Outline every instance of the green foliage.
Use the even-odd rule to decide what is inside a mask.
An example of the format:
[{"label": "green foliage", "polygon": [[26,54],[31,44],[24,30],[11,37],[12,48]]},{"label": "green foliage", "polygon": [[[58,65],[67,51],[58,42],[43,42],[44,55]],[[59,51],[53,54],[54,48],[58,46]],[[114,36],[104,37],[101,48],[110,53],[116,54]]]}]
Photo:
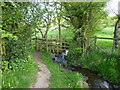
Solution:
[{"label": "green foliage", "polygon": [[13,39],[16,40],[18,39],[17,36],[14,35],[6,31],[1,30],[0,33],[2,33],[1,38],[5,38],[6,37],[7,38],[8,37]]},{"label": "green foliage", "polygon": [[99,51],[92,51],[86,54],[83,54],[79,56],[80,55],[76,52],[74,52],[73,50],[69,52],[70,58],[69,56],[68,60],[71,64],[75,64],[82,65],[83,68],[85,68],[95,71],[99,72],[99,75],[103,77],[107,80],[112,83],[119,84],[120,82],[120,75],[119,77],[120,71],[119,66],[120,62],[119,60],[119,56],[111,54],[107,54]]},{"label": "green foliage", "polygon": [[4,69],[6,71],[2,73],[2,88],[29,88],[32,82],[33,83],[35,81],[37,70],[37,64],[34,62],[32,57],[30,56],[31,59],[27,60],[19,60],[19,59],[14,62],[13,61],[11,65],[10,63],[11,66],[9,67],[11,67],[15,70],[11,70],[11,72],[9,69],[9,72]]},{"label": "green foliage", "polygon": [[51,74],[50,83],[50,88],[84,88],[88,86],[84,86],[83,83],[83,78],[81,73],[71,72],[73,71],[67,71],[62,68],[59,67],[58,64],[54,63],[53,62],[50,56],[50,53],[46,52],[47,53],[43,53],[41,57],[41,58],[43,61],[47,66],[50,70]]},{"label": "green foliage", "polygon": [[4,71],[8,71],[9,70],[8,66],[9,62],[7,61],[2,61],[2,68]]},{"label": "green foliage", "polygon": [[120,70],[119,68],[120,68],[118,65],[120,62],[118,58],[118,56],[112,55],[108,55],[104,54],[104,56],[102,52],[91,52],[88,54],[84,55],[80,61],[83,65],[83,67],[90,69],[94,71],[98,71],[100,74],[102,76],[109,81],[114,83],[119,84],[120,82],[120,78],[119,74]]},{"label": "green foliage", "polygon": [[12,60],[17,58],[21,59],[19,58],[27,58],[25,57],[29,54],[26,52],[30,51],[29,46],[30,48],[30,38],[32,34],[33,31],[30,29],[32,29],[30,24],[26,21],[27,22],[23,21],[28,18],[24,16],[28,14],[28,13],[25,12],[25,9],[27,12],[27,8],[29,5],[29,3],[18,3],[5,2],[3,6],[2,7],[3,11],[2,13],[3,23],[2,25],[3,27],[1,31],[3,33],[2,35],[2,39],[3,45],[1,46],[4,46],[6,51],[6,53],[7,54],[3,55],[3,60]]},{"label": "green foliage", "polygon": [[70,57],[67,57],[67,59],[69,63],[70,64],[74,65],[79,64],[78,61],[82,54],[81,52],[83,49],[78,47],[78,44],[76,42],[72,42],[69,49],[68,56]]},{"label": "green foliage", "polygon": [[101,22],[101,20],[105,19],[105,18],[107,15],[103,9],[105,8],[105,2],[76,2],[72,3],[68,2],[64,2],[63,4],[64,8],[64,16],[65,16],[67,21],[71,23],[71,24],[75,29],[74,33],[75,35],[75,39],[79,37],[79,35],[84,34],[86,38],[88,36],[93,36],[96,31],[99,30]]},{"label": "green foliage", "polygon": [[2,87],[2,71],[0,69],[0,90]]}]

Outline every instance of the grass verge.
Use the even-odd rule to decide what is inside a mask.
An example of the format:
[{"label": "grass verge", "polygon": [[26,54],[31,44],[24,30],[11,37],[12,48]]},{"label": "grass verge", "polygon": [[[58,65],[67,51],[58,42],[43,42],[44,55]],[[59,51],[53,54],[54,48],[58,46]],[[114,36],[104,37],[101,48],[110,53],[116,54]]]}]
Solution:
[{"label": "grass verge", "polygon": [[32,55],[28,58],[31,58],[24,63],[25,64],[21,63],[23,64],[22,69],[18,69],[18,68],[15,70],[10,71],[6,71],[2,73],[2,88],[30,88],[31,82],[32,84],[35,80],[37,71],[37,65],[34,60]]},{"label": "grass verge", "polygon": [[54,63],[51,58],[50,55],[50,53],[46,52],[42,54],[41,58],[45,64],[46,64],[49,69],[51,73],[50,83],[49,87],[52,88],[87,88],[87,86],[83,85],[84,79],[83,81],[83,77],[81,73],[74,72],[65,70],[62,68],[57,65],[59,64]]}]

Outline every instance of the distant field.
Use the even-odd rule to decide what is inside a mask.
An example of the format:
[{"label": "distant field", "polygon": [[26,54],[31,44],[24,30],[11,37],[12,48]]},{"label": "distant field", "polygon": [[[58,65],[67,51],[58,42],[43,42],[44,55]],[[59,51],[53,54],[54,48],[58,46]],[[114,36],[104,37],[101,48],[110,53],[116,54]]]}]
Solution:
[{"label": "distant field", "polygon": [[[109,40],[105,39],[107,40],[103,39],[98,39],[97,41],[97,45],[101,48],[108,52],[111,52],[112,51],[113,41],[114,40]],[[96,33],[96,36],[100,37],[104,37],[113,38],[114,34],[113,35],[114,31],[114,27],[108,27],[103,30]]]},{"label": "distant field", "polygon": [[[112,40],[99,39],[98,38],[97,43],[98,46],[106,51],[108,51],[108,52],[112,50],[113,42]],[[111,38],[115,35],[113,35],[114,31],[114,27],[112,26],[110,27],[108,27],[102,30],[103,31],[98,31],[95,35],[99,37],[106,37]],[[66,36],[68,41],[71,41],[74,36],[74,35],[70,29],[62,29],[62,30],[61,34],[62,32],[62,36]],[[59,32],[58,30],[52,30],[48,32],[48,37],[49,39],[52,34],[53,38],[57,38],[55,37],[58,36]],[[41,37],[40,33],[39,36],[40,37]]]},{"label": "distant field", "polygon": [[108,28],[103,29],[105,30],[99,31],[94,35],[101,37],[108,37],[112,38],[114,35],[113,36],[114,31],[114,27],[106,27]]},{"label": "distant field", "polygon": [[[65,38],[69,41],[73,39],[72,38],[74,37],[74,35],[70,29],[62,29],[61,34],[63,35],[61,36],[66,36],[68,38]],[[57,30],[52,30],[48,32],[48,38],[50,38],[52,34],[52,38],[56,38],[56,35],[58,39],[59,31]],[[39,37],[41,37],[40,32],[38,36]]]}]

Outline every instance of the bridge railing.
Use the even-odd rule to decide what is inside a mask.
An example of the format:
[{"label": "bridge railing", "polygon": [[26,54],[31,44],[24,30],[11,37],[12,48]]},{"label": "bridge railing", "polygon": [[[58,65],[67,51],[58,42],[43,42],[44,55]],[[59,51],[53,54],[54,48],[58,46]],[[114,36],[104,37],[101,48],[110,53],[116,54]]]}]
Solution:
[{"label": "bridge railing", "polygon": [[[48,39],[40,38],[33,38],[32,40],[37,43],[35,44],[38,50],[46,49],[48,51],[53,53],[57,53],[61,50],[65,50],[69,48],[70,43],[67,41],[66,40],[66,36],[62,36],[60,41],[58,36],[56,36],[50,35]],[[104,43],[109,44],[107,45],[108,47],[107,48],[109,49],[108,53],[110,50],[113,52],[113,47],[112,49],[113,45],[113,42],[116,40],[120,41],[120,40],[120,38],[112,38],[104,37],[100,37],[94,36],[96,37],[88,37],[91,41],[94,47],[93,47],[95,50],[98,49],[104,52],[105,52],[105,48],[106,49],[105,47],[101,45],[98,44],[100,44],[99,41],[101,39],[105,40],[104,41],[104,42],[103,44],[104,46]],[[119,55],[120,53],[120,42],[119,43],[118,50],[117,48]],[[108,39],[109,40],[113,41],[109,43]],[[109,45],[110,44],[112,45]]]},{"label": "bridge railing", "polygon": [[58,35],[57,37],[56,35],[56,39],[54,35],[54,38],[53,35],[50,35],[48,39],[42,38],[32,38],[33,42],[37,44],[35,44],[37,48],[37,50],[41,50],[45,49],[50,52],[53,53],[57,53],[61,50],[65,50],[69,48],[69,42],[66,41],[66,36],[62,36],[60,40],[59,39]]}]

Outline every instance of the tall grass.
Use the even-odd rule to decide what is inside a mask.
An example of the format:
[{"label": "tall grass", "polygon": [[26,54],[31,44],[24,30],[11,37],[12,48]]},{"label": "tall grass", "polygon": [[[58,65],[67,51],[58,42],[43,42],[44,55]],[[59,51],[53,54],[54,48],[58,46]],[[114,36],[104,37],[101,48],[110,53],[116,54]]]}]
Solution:
[{"label": "tall grass", "polygon": [[51,72],[50,85],[49,87],[52,88],[85,88],[86,87],[87,89],[87,86],[83,85],[83,83],[84,81],[81,73],[74,72],[65,70],[62,68],[57,65],[59,64],[53,63],[53,62],[50,56],[50,53],[46,52],[47,53],[43,53],[41,57],[41,58],[45,64],[46,64],[50,71]]},{"label": "tall grass", "polygon": [[[91,69],[89,70],[97,71],[101,77],[102,76],[105,80],[107,80],[112,83],[116,84],[120,84],[120,65],[119,67],[120,63],[120,57],[116,54],[110,54],[97,50],[99,51],[95,50],[97,51],[92,51],[86,54],[82,54],[80,57],[78,53],[77,55],[77,52],[75,52],[73,53],[73,50],[68,53],[70,56],[68,59],[68,61],[72,64],[78,64],[82,66],[84,68]],[[75,53],[76,53],[76,55],[75,57]]]},{"label": "tall grass", "polygon": [[119,56],[111,54],[107,54],[102,52],[96,51],[97,52],[93,51],[95,52],[91,52],[82,56],[82,59],[80,61],[82,64],[84,68],[86,68],[90,69],[94,71],[98,71],[100,76],[104,77],[104,78],[110,82],[117,84],[120,84],[120,65],[119,67],[120,61]]}]

